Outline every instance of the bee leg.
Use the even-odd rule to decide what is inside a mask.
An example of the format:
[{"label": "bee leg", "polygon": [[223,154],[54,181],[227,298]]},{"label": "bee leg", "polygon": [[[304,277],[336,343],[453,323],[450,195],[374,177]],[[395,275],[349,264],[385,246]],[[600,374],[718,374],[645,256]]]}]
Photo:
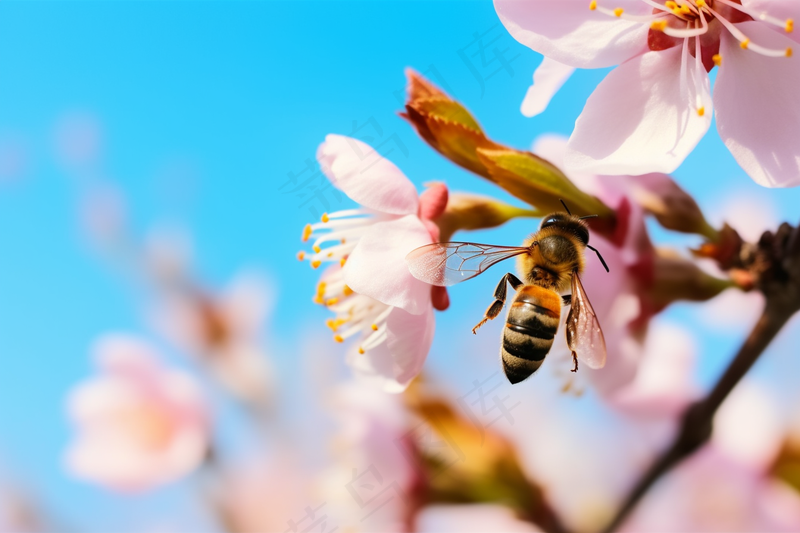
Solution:
[{"label": "bee leg", "polygon": [[566,295],[562,295],[562,301],[564,306],[568,306],[572,304],[571,303],[572,295],[570,294]]},{"label": "bee leg", "polygon": [[573,350],[572,352],[573,362],[574,365],[570,372],[577,372],[578,368],[578,361],[576,352]]},{"label": "bee leg", "polygon": [[495,300],[488,308],[483,319],[472,329],[473,334],[476,334],[478,328],[479,328],[489,320],[494,319],[500,312],[505,302],[507,289],[506,284],[510,283],[513,289],[515,290],[524,285],[517,277],[510,273],[506,273],[500,281],[496,288],[494,294]]}]

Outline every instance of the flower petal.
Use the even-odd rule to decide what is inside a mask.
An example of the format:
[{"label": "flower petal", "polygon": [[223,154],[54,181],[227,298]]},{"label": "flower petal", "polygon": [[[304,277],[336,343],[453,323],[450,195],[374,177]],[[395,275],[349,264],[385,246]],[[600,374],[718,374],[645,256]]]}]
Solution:
[{"label": "flower petal", "polygon": [[[631,60],[612,71],[594,91],[577,121],[569,142],[565,163],[568,171],[582,171],[603,174],[637,175],[652,172],[673,172],[696,145],[708,129],[711,121],[711,102],[708,76],[704,69],[697,73],[693,59],[686,60],[682,77],[682,48],[647,53]],[[696,105],[698,95],[705,112],[700,117]]]},{"label": "flower petal", "polygon": [[391,162],[383,157],[369,145],[356,139],[345,136],[330,134],[317,150],[317,158],[323,171],[333,184],[354,201],[368,208],[379,212],[398,215],[416,214],[418,207],[418,195],[412,182]]},{"label": "flower petal", "polygon": [[[649,25],[613,17],[596,10],[590,10],[588,0],[495,0],[494,5],[500,19],[512,36],[519,42],[535,51],[566,65],[581,68],[601,68],[619,64],[634,56],[644,53],[647,49],[647,37]],[[627,14],[648,15],[652,8],[639,0],[616,0],[613,7],[622,7]]]},{"label": "flower petal", "polygon": [[[797,97],[797,91],[800,86],[800,56],[772,58],[741,48],[738,42],[724,31],[721,37],[721,52],[723,59],[715,86],[714,101],[717,107],[717,126],[719,134],[738,163],[756,182],[765,187],[788,187],[800,184],[800,116],[800,101]],[[792,40],[758,22],[745,22],[736,25],[750,39],[761,46],[782,50],[794,44]]]},{"label": "flower petal", "polygon": [[413,314],[421,314],[430,307],[430,285],[418,280],[411,275],[405,261],[405,256],[414,249],[432,242],[429,233],[421,221],[414,215],[408,215],[399,219],[374,224],[362,238],[347,260],[343,270],[346,284],[357,293],[368,296],[385,304],[401,308]]},{"label": "flower petal", "polygon": [[530,118],[536,116],[544,111],[555,94],[573,73],[576,68],[565,65],[545,56],[542,61],[533,74],[533,84],[528,89],[521,106],[521,113],[525,116]]},{"label": "flower petal", "polygon": [[[800,3],[795,0],[742,0],[742,5],[751,12],[760,13],[765,13],[772,17],[785,21],[789,19],[800,23]],[[793,40],[800,42],[800,32],[796,31],[788,33],[780,32]]]}]

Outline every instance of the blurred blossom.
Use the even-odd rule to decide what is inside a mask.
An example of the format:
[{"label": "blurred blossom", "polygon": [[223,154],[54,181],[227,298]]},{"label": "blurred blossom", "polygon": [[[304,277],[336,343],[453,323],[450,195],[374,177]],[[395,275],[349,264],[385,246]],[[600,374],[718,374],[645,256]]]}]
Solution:
[{"label": "blurred blossom", "polygon": [[199,356],[226,388],[242,400],[261,406],[272,397],[272,374],[267,356],[263,348],[262,329],[273,298],[266,280],[258,274],[242,271],[234,277],[224,289],[215,295],[190,285],[181,284],[166,291],[152,315],[156,328],[178,347],[188,353]]},{"label": "blurred blossom", "polygon": [[443,533],[447,532],[460,533],[482,533],[491,531],[513,533],[533,533],[543,531],[530,523],[518,519],[510,509],[499,505],[481,504],[471,505],[434,505],[423,508],[418,517],[416,531],[423,533]]},{"label": "blurred blossom", "polygon": [[320,485],[321,497],[328,503],[329,513],[334,517],[332,524],[349,531],[378,532],[398,532],[410,530],[422,498],[421,472],[416,466],[417,449],[409,431],[412,421],[403,406],[401,396],[388,395],[374,388],[351,382],[342,385],[336,392],[331,402],[332,410],[340,425],[340,429],[333,443],[335,464],[323,474]]},{"label": "blurred blossom", "polygon": [[127,206],[122,191],[110,185],[104,185],[90,189],[86,195],[81,198],[80,215],[82,226],[91,240],[102,247],[119,246],[124,242],[126,232],[128,228],[128,219]]},{"label": "blurred blossom", "polygon": [[[800,125],[794,118],[800,111],[794,89],[800,82],[800,60],[791,52],[798,39],[793,31],[793,20],[800,18],[800,3],[783,0],[750,0],[743,4],[726,0],[707,1],[693,0],[660,6],[648,0],[622,0],[610,4],[608,0],[549,2],[540,1],[494,0],[497,13],[511,35],[521,43],[555,61],[577,68],[603,68],[618,65],[598,86],[588,100],[571,136],[566,161],[568,169],[613,174],[642,174],[655,171],[668,172],[675,170],[708,130],[715,110],[719,134],[739,164],[759,184],[773,188],[800,185],[800,150],[793,140],[800,135]],[[712,102],[708,72],[719,65]]]},{"label": "blurred blossom", "polygon": [[740,383],[723,405],[714,420],[714,433],[709,444],[677,466],[639,505],[621,531],[628,532],[643,531],[686,532],[775,531],[793,532],[800,530],[800,495],[778,480],[770,476],[769,470],[780,449],[784,432],[783,425],[777,414],[777,405],[767,390],[746,381]]},{"label": "blurred blossom", "polygon": [[146,342],[136,337],[118,334],[110,334],[100,339],[95,346],[95,358],[101,374],[76,386],[69,395],[68,404],[69,415],[77,429],[77,435],[66,454],[66,464],[74,475],[113,489],[127,491],[143,491],[174,480],[189,473],[201,464],[208,450],[210,424],[208,407],[196,382],[186,373],[163,366],[156,351]]},{"label": "blurred blossom", "polygon": [[55,144],[56,152],[62,164],[69,167],[86,167],[96,162],[99,157],[102,146],[102,134],[101,127],[97,119],[91,114],[80,112],[72,112],[62,117],[55,125]]},{"label": "blurred blossom", "polygon": [[448,192],[444,184],[434,184],[418,197],[415,187],[396,166],[363,142],[339,135],[328,135],[318,150],[317,157],[326,176],[351,199],[361,204],[360,208],[323,215],[321,222],[307,225],[303,233],[304,242],[316,233],[312,254],[299,253],[299,260],[307,259],[315,269],[325,262],[339,263],[323,272],[314,301],[327,306],[337,315],[328,322],[337,343],[358,335],[360,342],[351,346],[347,359],[358,375],[378,383],[387,391],[400,392],[418,374],[430,348],[435,325],[433,309],[445,309],[450,303],[445,289],[426,284],[413,277],[406,267],[404,256],[415,248],[438,240],[440,230],[433,220],[442,214],[447,204]]},{"label": "blurred blossom", "polygon": [[181,284],[190,276],[193,251],[191,241],[184,231],[176,228],[158,228],[157,230],[149,232],[144,239],[142,254],[143,266],[147,274],[157,282],[167,284]]}]

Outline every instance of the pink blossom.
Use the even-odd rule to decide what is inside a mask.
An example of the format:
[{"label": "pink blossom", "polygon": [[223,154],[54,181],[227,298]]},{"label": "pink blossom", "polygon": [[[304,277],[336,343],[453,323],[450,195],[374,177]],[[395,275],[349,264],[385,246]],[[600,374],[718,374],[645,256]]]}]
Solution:
[{"label": "pink blossom", "polygon": [[574,71],[574,67],[567,66],[547,57],[545,57],[534,72],[533,77],[533,84],[529,88],[525,96],[521,106],[521,111],[523,115],[530,118],[542,113],[546,108],[552,98]]},{"label": "pink blossom", "polygon": [[[651,0],[564,0],[557,2],[541,0],[494,0],[497,13],[511,35],[521,43],[555,61],[577,68],[600,68],[620,65],[600,83],[588,100],[571,136],[566,161],[567,168],[607,174],[637,175],[652,172],[673,172],[708,131],[714,109],[720,136],[739,164],[757,183],[769,187],[785,187],[800,184],[800,147],[793,141],[800,136],[800,102],[796,97],[796,87],[800,86],[800,60],[791,53],[799,37],[793,32],[793,20],[800,16],[800,3],[784,0],[687,0],[670,6]],[[720,66],[712,97],[708,71]]]},{"label": "pink blossom", "polygon": [[485,504],[459,505],[440,505],[424,507],[417,518],[418,527],[416,531],[420,533],[443,533],[447,532],[460,533],[480,533],[492,531],[511,533],[536,533],[542,530],[532,524],[518,519],[512,510],[501,505]]},{"label": "pink blossom", "polygon": [[450,304],[444,288],[432,287],[414,278],[406,268],[404,258],[409,251],[438,239],[439,230],[433,220],[443,212],[447,203],[447,187],[436,183],[418,196],[414,186],[396,166],[360,140],[329,134],[318,150],[317,156],[322,169],[333,184],[361,207],[323,215],[321,222],[307,225],[303,234],[304,241],[317,234],[312,246],[314,254],[299,253],[299,259],[308,260],[315,269],[325,262],[339,263],[324,271],[314,301],[328,306],[337,316],[327,322],[335,334],[334,339],[339,342],[358,336],[359,342],[351,346],[347,359],[359,375],[378,382],[388,391],[399,392],[419,373],[432,343],[434,324],[433,308],[444,309]]},{"label": "pink blossom", "polygon": [[209,412],[197,384],[185,373],[162,366],[154,349],[144,341],[127,335],[108,335],[98,341],[95,349],[100,375],[78,385],[70,394],[68,404],[69,414],[78,432],[66,456],[67,467],[77,476],[114,489],[132,491],[145,490],[174,480],[190,472],[201,464],[208,448],[209,438]]}]

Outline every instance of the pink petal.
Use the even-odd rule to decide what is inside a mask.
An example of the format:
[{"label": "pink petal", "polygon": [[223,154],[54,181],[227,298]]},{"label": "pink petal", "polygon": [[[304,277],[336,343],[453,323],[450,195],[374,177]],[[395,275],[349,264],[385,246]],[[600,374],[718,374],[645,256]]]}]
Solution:
[{"label": "pink petal", "polygon": [[383,157],[370,146],[356,139],[339,135],[330,134],[317,150],[317,158],[323,171],[333,184],[354,201],[368,208],[379,212],[398,215],[416,214],[418,209],[418,199],[415,187],[401,171],[391,162]]},{"label": "pink petal", "polygon": [[377,385],[386,392],[393,393],[402,392],[413,378],[420,372],[431,346],[435,329],[435,320],[431,307],[424,313],[416,316],[397,308],[391,311],[386,322],[388,337],[386,341],[361,355],[355,348],[348,355],[347,361],[359,378]]},{"label": "pink petal", "polygon": [[521,113],[525,116],[531,118],[543,112],[546,108],[554,95],[574,72],[574,67],[565,65],[545,56],[542,61],[533,74],[533,84],[528,89],[521,106]]},{"label": "pink petal", "polygon": [[[795,0],[742,0],[742,5],[751,12],[760,13],[766,13],[770,16],[784,21],[791,19],[796,22],[800,23],[800,3]],[[800,32],[796,30],[790,33],[786,33],[776,26],[769,25],[769,27],[779,31],[784,35],[800,43]]]},{"label": "pink petal", "polygon": [[446,208],[448,200],[449,193],[446,185],[442,183],[433,183],[419,196],[419,217],[424,220],[425,219],[431,220],[436,218],[442,214]]},{"label": "pink petal", "polygon": [[688,83],[681,84],[682,47],[656,52],[649,52],[625,63],[610,73],[598,86],[588,100],[571,136],[565,161],[568,171],[583,171],[601,174],[637,175],[652,172],[671,172],[676,169],[704,135],[710,124],[712,110],[707,73],[703,69],[699,74],[700,97],[705,109],[704,116],[699,116],[696,107],[696,72],[693,59],[689,55],[685,71]]},{"label": "pink petal", "polygon": [[[648,25],[625,20],[604,14],[599,11],[589,9],[589,2],[584,0],[494,0],[495,8],[501,21],[516,40],[535,51],[566,65],[581,68],[599,68],[617,65],[634,56],[644,53],[647,49]],[[616,0],[613,7],[621,7],[628,13],[645,16],[653,9],[641,0]]]},{"label": "pink petal", "polygon": [[[717,106],[717,125],[719,134],[738,163],[758,184],[767,187],[788,187],[800,184],[800,111],[800,100],[797,96],[800,85],[800,60],[797,56],[770,58],[740,47],[739,42],[724,31],[721,37],[721,53],[723,60],[717,79],[714,94],[714,101]],[[768,48],[784,49],[795,44],[791,39],[770,29],[760,22],[745,22],[736,25],[752,42]]]},{"label": "pink petal", "polygon": [[386,344],[394,360],[396,377],[399,384],[404,387],[415,377],[419,374],[426,359],[432,343],[435,330],[435,320],[432,307],[428,307],[425,313],[418,315],[413,315],[400,309],[393,310],[387,318],[388,339]]},{"label": "pink petal", "polygon": [[413,277],[406,266],[405,257],[411,250],[431,242],[429,232],[415,215],[409,215],[399,219],[377,223],[360,239],[358,244],[349,257],[343,269],[345,283],[357,293],[368,296],[385,304],[403,309],[417,315],[426,312],[430,306],[430,285],[420,281]]}]

